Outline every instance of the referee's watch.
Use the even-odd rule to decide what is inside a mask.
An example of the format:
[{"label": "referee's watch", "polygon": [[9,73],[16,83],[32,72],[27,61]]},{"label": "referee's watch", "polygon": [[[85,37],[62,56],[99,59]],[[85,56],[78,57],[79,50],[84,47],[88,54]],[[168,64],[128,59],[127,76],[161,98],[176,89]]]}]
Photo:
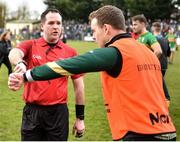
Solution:
[{"label": "referee's watch", "polygon": [[26,67],[27,65],[27,64],[24,60],[20,60],[22,61],[19,61],[16,65],[23,63]]}]

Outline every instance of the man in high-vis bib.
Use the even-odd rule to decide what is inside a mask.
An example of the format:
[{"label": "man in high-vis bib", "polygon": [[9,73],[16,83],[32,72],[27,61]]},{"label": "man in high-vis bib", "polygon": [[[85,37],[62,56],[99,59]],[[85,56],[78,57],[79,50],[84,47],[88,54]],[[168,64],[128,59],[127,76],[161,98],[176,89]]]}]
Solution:
[{"label": "man in high-vis bib", "polygon": [[37,67],[22,74],[14,73],[10,75],[8,85],[11,90],[18,90],[25,81],[47,80],[79,73],[94,72],[101,71],[101,78],[104,103],[107,111],[107,115],[112,135],[113,140],[141,140],[148,141],[153,140],[158,141],[162,140],[169,141],[176,140],[176,130],[171,119],[168,109],[162,85],[162,77],[160,64],[155,54],[132,38],[131,35],[125,32],[125,20],[122,11],[114,6],[106,5],[91,13],[89,17],[94,38],[101,48],[93,50],[82,55],[60,61],[50,62],[42,66]]}]

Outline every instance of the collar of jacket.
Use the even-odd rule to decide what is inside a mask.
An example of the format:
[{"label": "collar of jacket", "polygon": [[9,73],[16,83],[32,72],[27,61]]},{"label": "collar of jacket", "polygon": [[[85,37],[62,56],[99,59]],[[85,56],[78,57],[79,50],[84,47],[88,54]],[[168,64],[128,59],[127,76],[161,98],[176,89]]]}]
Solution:
[{"label": "collar of jacket", "polygon": [[119,34],[113,37],[109,42],[105,44],[105,47],[107,47],[111,44],[115,42],[115,41],[120,39],[123,38],[132,38],[131,34],[129,33],[121,33],[123,34]]}]

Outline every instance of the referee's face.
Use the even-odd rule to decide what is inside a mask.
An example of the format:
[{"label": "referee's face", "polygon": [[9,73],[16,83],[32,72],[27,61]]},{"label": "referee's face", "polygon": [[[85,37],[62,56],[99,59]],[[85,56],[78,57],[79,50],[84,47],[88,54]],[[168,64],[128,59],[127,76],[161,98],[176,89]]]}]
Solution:
[{"label": "referee's face", "polygon": [[46,15],[46,19],[45,22],[41,24],[41,28],[43,32],[43,36],[45,40],[49,43],[58,43],[56,42],[60,39],[59,38],[62,28],[62,18],[59,13],[54,13],[50,12]]}]

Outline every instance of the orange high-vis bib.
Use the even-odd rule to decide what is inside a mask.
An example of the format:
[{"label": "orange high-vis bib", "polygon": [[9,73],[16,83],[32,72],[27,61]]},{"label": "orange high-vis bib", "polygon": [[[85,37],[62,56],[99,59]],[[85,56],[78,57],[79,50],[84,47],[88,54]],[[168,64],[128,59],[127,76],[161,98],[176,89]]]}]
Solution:
[{"label": "orange high-vis bib", "polygon": [[175,128],[171,120],[168,110],[162,84],[162,77],[160,65],[158,58],[148,49],[143,45],[137,42],[131,38],[124,38],[114,42],[111,46],[115,47],[121,52],[123,61],[122,64],[122,68],[120,74],[115,78],[111,77],[107,72],[101,72],[102,88],[109,123],[113,139],[115,140],[120,139],[129,131],[130,131],[142,134],[157,134],[169,132],[175,132]]}]

